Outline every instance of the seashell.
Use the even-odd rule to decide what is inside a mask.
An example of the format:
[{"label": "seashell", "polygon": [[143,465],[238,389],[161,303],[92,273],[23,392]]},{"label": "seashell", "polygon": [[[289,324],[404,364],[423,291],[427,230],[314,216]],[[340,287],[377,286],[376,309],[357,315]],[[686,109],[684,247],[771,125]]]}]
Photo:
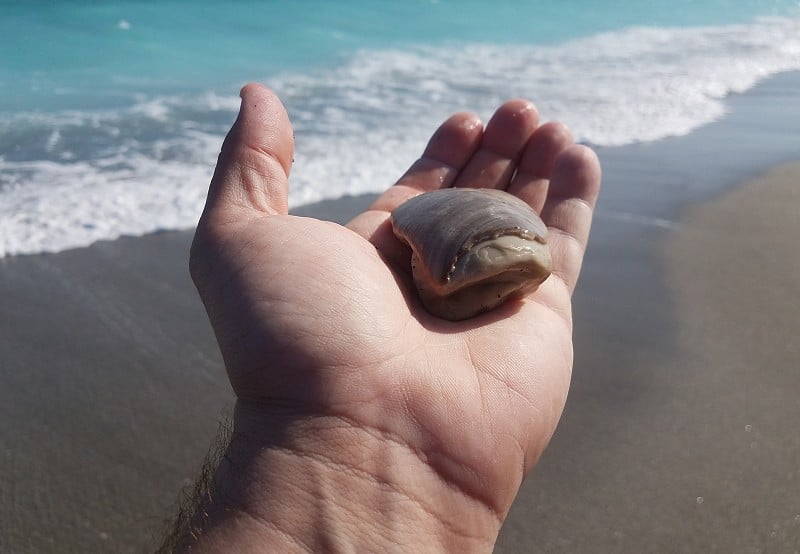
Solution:
[{"label": "seashell", "polygon": [[393,211],[391,217],[394,234],[412,248],[411,268],[414,280],[421,301],[429,312],[439,317],[454,321],[466,319],[495,307],[510,299],[533,292],[551,273],[552,265],[547,239],[547,227],[531,207],[522,200],[506,192],[490,189],[448,188],[424,193],[405,202]]}]

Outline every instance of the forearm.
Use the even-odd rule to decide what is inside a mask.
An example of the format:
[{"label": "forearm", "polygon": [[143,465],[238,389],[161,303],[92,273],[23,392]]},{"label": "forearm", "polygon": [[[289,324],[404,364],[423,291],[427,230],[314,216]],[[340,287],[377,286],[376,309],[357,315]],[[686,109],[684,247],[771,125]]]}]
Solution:
[{"label": "forearm", "polygon": [[376,429],[365,428],[335,417],[267,417],[246,406],[238,405],[232,439],[218,467],[209,493],[192,519],[192,530],[181,538],[178,549],[202,552],[234,551],[239,552],[332,552],[343,551],[484,552],[492,550],[501,523],[497,515],[484,504],[443,479],[420,454],[403,442]]}]

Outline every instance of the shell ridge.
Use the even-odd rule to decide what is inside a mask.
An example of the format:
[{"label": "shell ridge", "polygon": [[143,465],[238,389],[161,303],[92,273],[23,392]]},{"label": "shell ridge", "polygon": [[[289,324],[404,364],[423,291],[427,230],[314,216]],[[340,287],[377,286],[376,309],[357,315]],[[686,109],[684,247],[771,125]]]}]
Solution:
[{"label": "shell ridge", "polygon": [[452,260],[444,277],[444,282],[449,283],[458,263],[463,256],[472,249],[475,245],[507,235],[511,235],[543,244],[546,244],[546,240],[536,233],[519,226],[511,228],[491,231],[487,231],[481,234],[475,236],[461,246]]}]

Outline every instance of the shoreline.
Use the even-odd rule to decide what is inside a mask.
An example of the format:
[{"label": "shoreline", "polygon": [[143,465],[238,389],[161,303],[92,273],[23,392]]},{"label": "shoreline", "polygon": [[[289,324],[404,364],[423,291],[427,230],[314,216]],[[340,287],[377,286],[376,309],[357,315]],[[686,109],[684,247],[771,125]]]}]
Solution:
[{"label": "shoreline", "polygon": [[[727,111],[720,119],[701,125],[686,135],[670,136],[653,141],[632,143],[620,146],[601,146],[589,144],[600,155],[605,177],[642,169],[631,166],[630,160],[636,158],[638,167],[650,163],[658,172],[666,170],[666,175],[654,179],[652,174],[645,176],[651,187],[657,187],[659,206],[653,205],[653,195],[639,196],[641,192],[634,189],[625,191],[613,190],[614,198],[608,196],[613,192],[605,186],[597,214],[598,218],[618,219],[639,224],[670,227],[672,219],[683,204],[711,197],[765,171],[770,167],[793,160],[797,153],[789,140],[792,136],[791,121],[800,122],[800,108],[796,91],[800,86],[800,70],[789,70],[770,75],[743,92],[730,93],[722,99]],[[745,156],[736,156],[730,159],[703,158],[695,172],[702,173],[703,179],[676,189],[674,181],[682,173],[674,169],[696,153],[693,149],[686,149],[685,144],[694,144],[699,135],[712,140],[723,140],[746,129],[752,131],[752,117],[761,117],[767,124],[758,130],[764,140]],[[332,198],[296,206],[289,212],[301,214],[325,214],[325,218],[342,224],[361,210],[378,193],[362,193]],[[95,244],[146,236],[152,234],[192,232],[192,229],[160,229],[139,235],[124,234],[115,238],[98,240],[91,244],[54,251],[0,255],[0,261],[11,258],[54,254],[90,247]],[[605,205],[610,203],[625,208],[603,211]]]},{"label": "shoreline", "polygon": [[[773,540],[763,525],[777,517],[770,510],[748,511],[746,496],[719,497],[734,477],[748,476],[756,485],[739,487],[737,494],[762,494],[776,483],[759,474],[759,465],[787,455],[778,432],[786,421],[761,417],[723,419],[760,391],[735,378],[718,398],[704,393],[718,391],[726,376],[696,349],[708,340],[722,348],[749,350],[752,335],[725,344],[721,338],[738,336],[735,324],[724,335],[705,334],[719,315],[707,298],[712,289],[690,288],[719,280],[720,256],[729,238],[741,234],[735,214],[755,213],[760,196],[734,201],[712,234],[701,220],[739,191],[751,190],[751,178],[789,159],[800,159],[800,86],[800,71],[775,78],[731,100],[730,115],[687,136],[645,144],[599,150],[605,176],[595,226],[575,299],[575,364],[573,384],[564,417],[539,466],[525,484],[500,535],[496,552],[541,551],[568,552],[669,550],[708,551],[738,537],[721,516],[739,521],[750,539]],[[0,483],[0,515],[9,525],[0,539],[0,551],[43,551],[58,545],[62,551],[139,551],[151,547],[183,484],[193,478],[232,399],[214,338],[188,275],[188,247],[193,231],[166,231],[140,237],[128,237],[56,253],[0,258],[0,347],[4,372],[0,394],[0,431],[9,445],[4,454],[7,469]],[[368,203],[370,196],[357,196],[298,207],[293,213],[344,222]],[[720,439],[733,437],[746,453],[752,440],[768,445],[745,473],[721,471],[731,462],[731,444]],[[775,357],[771,380],[788,392],[800,390]],[[753,230],[751,252],[760,252],[762,233],[793,235],[787,221],[775,220],[777,231]],[[781,514],[779,534],[786,542],[747,546],[792,545],[792,520]],[[774,301],[792,301],[785,282],[777,279]],[[760,268],[739,268],[752,287]],[[688,269],[705,262],[704,281]],[[783,354],[796,354],[797,342],[786,342]],[[727,288],[721,302],[740,304]],[[772,319],[760,322],[767,340]],[[781,275],[777,257],[769,275]],[[713,237],[719,243],[699,243],[702,237]],[[793,501],[786,493],[783,510]],[[722,318],[735,323],[737,314]]]}]

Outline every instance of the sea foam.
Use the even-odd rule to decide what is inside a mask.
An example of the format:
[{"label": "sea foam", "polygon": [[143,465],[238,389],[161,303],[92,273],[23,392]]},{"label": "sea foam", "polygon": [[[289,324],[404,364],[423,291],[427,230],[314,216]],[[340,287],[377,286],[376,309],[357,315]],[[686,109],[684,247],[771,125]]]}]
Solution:
[{"label": "sea foam", "polygon": [[[800,19],[764,18],[750,24],[692,28],[632,28],[550,46],[481,44],[473,43],[379,51],[359,51],[337,67],[311,72],[256,76],[274,88],[285,102],[294,125],[297,148],[290,197],[291,206],[349,194],[380,191],[389,186],[416,157],[439,122],[453,112],[468,109],[487,119],[498,104],[510,97],[525,97],[535,101],[545,120],[558,119],[570,125],[579,140],[596,145],[612,146],[682,135],[725,114],[725,96],[747,90],[766,77],[783,71],[800,69]],[[235,116],[239,101],[231,87],[228,92],[211,91],[189,97],[142,97],[127,109],[19,113],[0,122],[0,255],[57,251],[123,235],[137,235],[156,230],[189,228],[197,222],[223,135]]]}]

